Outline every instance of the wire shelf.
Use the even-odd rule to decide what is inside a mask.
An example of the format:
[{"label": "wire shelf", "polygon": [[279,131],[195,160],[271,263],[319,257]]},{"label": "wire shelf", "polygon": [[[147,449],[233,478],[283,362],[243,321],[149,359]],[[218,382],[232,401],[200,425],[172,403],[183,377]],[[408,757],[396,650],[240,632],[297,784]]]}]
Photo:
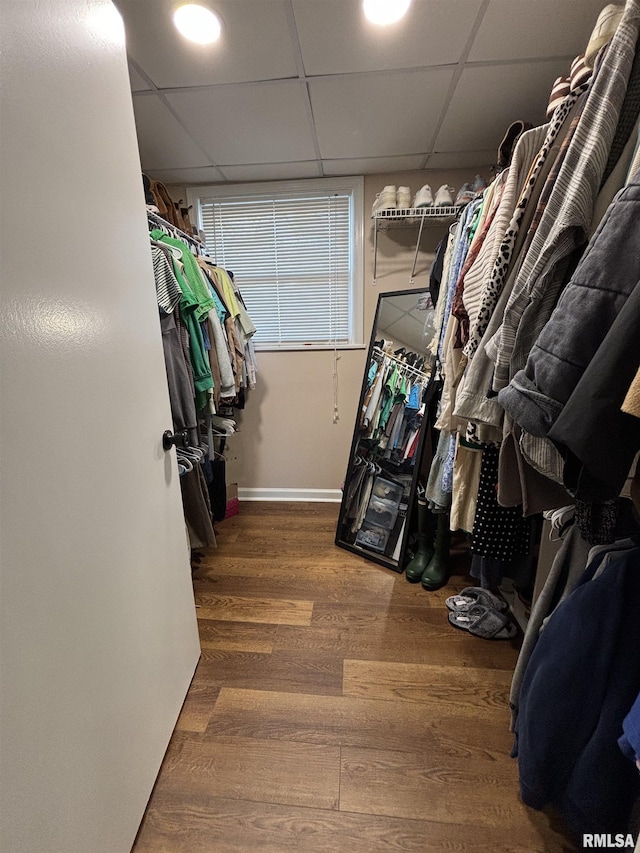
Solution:
[{"label": "wire shelf", "polygon": [[392,228],[411,228],[418,227],[413,264],[410,279],[410,287],[414,284],[419,247],[424,227],[450,225],[456,221],[465,205],[453,206],[434,206],[414,208],[395,208],[376,211],[372,213],[374,246],[373,285],[377,286],[377,270],[378,232],[388,230]]},{"label": "wire shelf", "polygon": [[430,206],[417,208],[389,209],[377,211],[370,216],[374,221],[375,227],[381,230],[391,227],[407,227],[421,224],[428,225],[439,225],[454,222],[464,206]]}]

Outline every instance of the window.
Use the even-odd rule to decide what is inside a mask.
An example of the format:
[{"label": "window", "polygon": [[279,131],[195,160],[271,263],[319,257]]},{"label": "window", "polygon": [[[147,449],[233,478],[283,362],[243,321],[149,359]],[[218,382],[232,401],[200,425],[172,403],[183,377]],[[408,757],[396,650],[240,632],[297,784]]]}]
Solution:
[{"label": "window", "polygon": [[290,349],[362,346],[362,178],[351,178],[213,187],[190,190],[190,202],[196,196],[201,228],[205,232],[207,250],[220,265],[235,273],[250,315],[257,328],[254,342],[261,349]]}]

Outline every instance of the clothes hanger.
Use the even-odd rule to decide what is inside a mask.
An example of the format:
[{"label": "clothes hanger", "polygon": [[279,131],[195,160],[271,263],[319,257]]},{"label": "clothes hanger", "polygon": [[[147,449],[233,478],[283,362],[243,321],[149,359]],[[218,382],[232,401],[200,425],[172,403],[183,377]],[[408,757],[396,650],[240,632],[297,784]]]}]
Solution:
[{"label": "clothes hanger", "polygon": [[193,465],[190,459],[186,458],[182,453],[176,455],[177,457],[178,465],[183,467],[186,469],[184,473],[192,472],[193,468]]},{"label": "clothes hanger", "polygon": [[181,448],[180,455],[188,458],[198,463],[202,461],[204,457],[205,452],[199,448],[191,446],[185,448]]},{"label": "clothes hanger", "polygon": [[151,243],[156,246],[166,251],[172,255],[176,260],[181,261],[182,259],[182,251],[177,247],[151,239]]},{"label": "clothes hanger", "polygon": [[153,230],[158,229],[163,231],[167,236],[171,236],[170,235],[167,229],[168,223],[165,223],[163,219],[158,215],[152,214],[147,210],[148,222],[153,226]]}]

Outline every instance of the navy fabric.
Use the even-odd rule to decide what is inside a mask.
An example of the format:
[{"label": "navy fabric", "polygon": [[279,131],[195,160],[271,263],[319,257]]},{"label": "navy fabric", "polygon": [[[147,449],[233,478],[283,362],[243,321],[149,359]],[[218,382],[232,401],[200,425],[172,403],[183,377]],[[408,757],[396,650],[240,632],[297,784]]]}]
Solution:
[{"label": "navy fabric", "polygon": [[619,738],[618,743],[622,751],[631,761],[635,762],[640,760],[640,692],[629,713],[625,718],[623,722],[623,735]]},{"label": "navy fabric", "polygon": [[525,672],[520,697],[520,710],[516,726],[516,746],[514,752],[518,757],[522,800],[530,806],[539,810],[549,803],[554,804],[575,832],[623,832],[634,799],[640,792],[640,778],[634,766],[622,755],[617,743],[625,716],[640,691],[640,620],[637,616],[637,606],[640,599],[640,547],[610,561],[598,576],[594,576],[607,552],[600,553],[587,568],[574,592],[556,609],[542,632]]}]

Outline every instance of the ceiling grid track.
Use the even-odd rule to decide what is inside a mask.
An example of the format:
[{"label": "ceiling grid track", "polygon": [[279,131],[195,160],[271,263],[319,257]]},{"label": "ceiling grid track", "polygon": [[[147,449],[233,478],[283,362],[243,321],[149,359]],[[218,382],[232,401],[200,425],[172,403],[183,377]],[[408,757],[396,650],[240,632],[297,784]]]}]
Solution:
[{"label": "ceiling grid track", "polygon": [[304,99],[305,109],[309,123],[312,140],[316,157],[316,162],[320,177],[324,177],[324,172],[322,164],[322,160],[307,80],[295,17],[292,0],[283,0],[285,12],[289,29],[296,65]]},{"label": "ceiling grid track", "polygon": [[[209,161],[209,165],[201,168],[215,168],[221,177],[222,181],[226,181],[227,178],[223,171],[208,151],[192,136],[187,127],[165,96],[162,90],[158,88],[152,80],[135,60],[128,56],[129,63],[151,88],[150,93],[131,93],[134,97],[140,94],[152,94],[156,95],[178,123],[195,146]],[[156,171],[163,171],[159,169]]]},{"label": "ceiling grid track", "polygon": [[490,0],[482,0],[482,4],[477,14],[468,39],[459,60],[448,90],[439,118],[435,126],[431,141],[429,145],[428,152],[422,164],[422,168],[425,169],[429,159],[434,151],[435,144],[460,79],[474,42],[488,8]]},{"label": "ceiling grid track", "polygon": [[[303,0],[271,0],[268,14],[263,3],[252,0],[253,13],[244,12],[243,5],[229,2],[225,24],[227,42],[209,63],[200,50],[181,45],[168,17],[175,0],[116,0],[131,34],[129,61],[139,138],[144,142],[145,168],[170,183],[282,180],[345,174],[378,174],[427,170],[445,171],[487,168],[496,158],[491,146],[496,124],[507,123],[518,97],[529,115],[542,118],[548,92],[544,79],[561,74],[589,36],[587,15],[580,21],[554,0],[539,0],[549,10],[546,21],[519,2],[500,12],[500,0],[454,0],[416,0],[414,18],[387,41],[376,31],[362,33],[362,20],[352,8],[319,0],[311,12]],[[168,13],[148,26],[142,6],[157,4]],[[394,121],[375,121],[382,91]],[[244,136],[263,130],[266,146]],[[595,10],[602,0],[574,0]],[[162,50],[176,52],[163,66]],[[244,33],[237,50],[231,50],[231,41]],[[500,99],[489,111],[483,100]],[[360,6],[361,0],[345,0],[345,6]],[[370,128],[366,135],[356,133],[361,126]],[[403,122],[406,111],[411,110],[411,121]],[[238,111],[237,102],[248,105]]]}]

